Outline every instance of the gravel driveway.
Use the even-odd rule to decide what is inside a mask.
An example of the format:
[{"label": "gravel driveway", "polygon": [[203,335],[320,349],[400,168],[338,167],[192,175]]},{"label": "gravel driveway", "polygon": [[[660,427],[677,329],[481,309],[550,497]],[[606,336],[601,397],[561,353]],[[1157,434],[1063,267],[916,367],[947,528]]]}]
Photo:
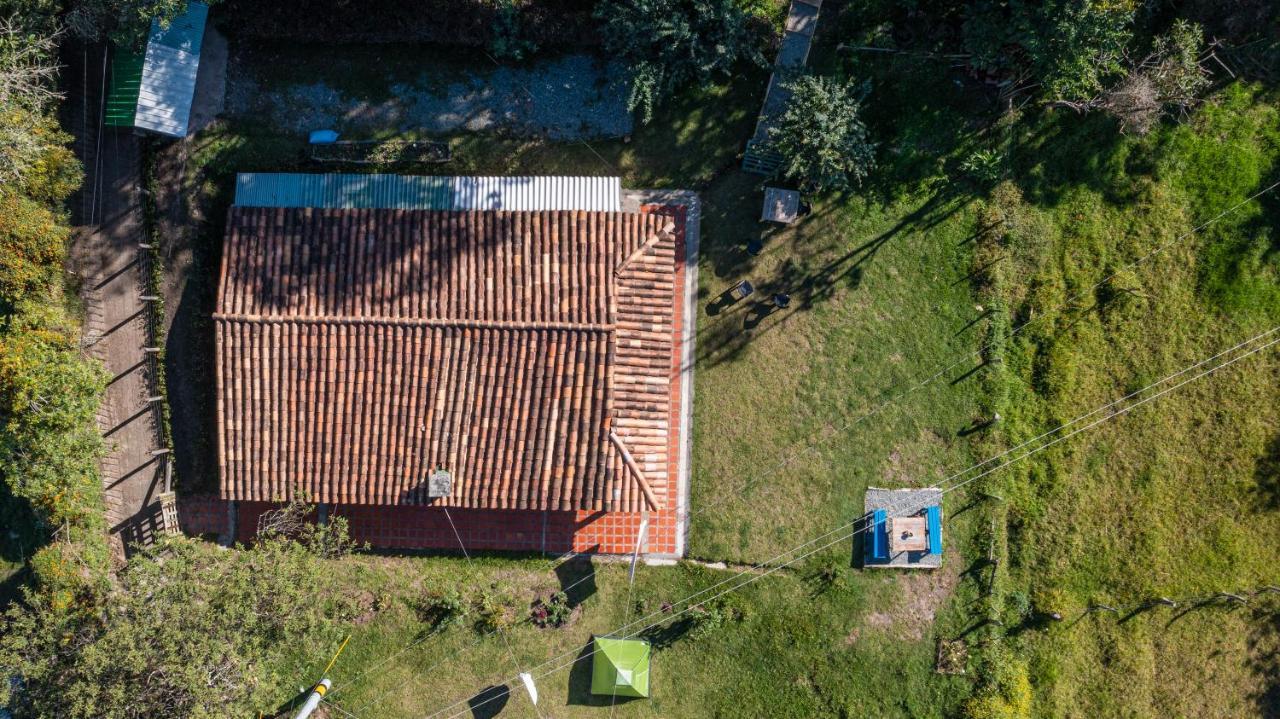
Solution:
[{"label": "gravel driveway", "polygon": [[379,101],[347,97],[343,92],[323,82],[300,83],[266,88],[250,69],[232,67],[228,77],[227,110],[235,114],[266,119],[280,127],[299,133],[326,127],[357,136],[379,131],[443,133],[460,130],[503,129],[526,135],[536,135],[559,140],[624,136],[632,132],[632,118],[626,107],[628,80],[626,70],[617,62],[602,63],[588,55],[575,54],[545,60],[526,67],[496,67],[458,76],[458,80],[442,85],[423,75],[417,82],[392,84],[390,96]]}]

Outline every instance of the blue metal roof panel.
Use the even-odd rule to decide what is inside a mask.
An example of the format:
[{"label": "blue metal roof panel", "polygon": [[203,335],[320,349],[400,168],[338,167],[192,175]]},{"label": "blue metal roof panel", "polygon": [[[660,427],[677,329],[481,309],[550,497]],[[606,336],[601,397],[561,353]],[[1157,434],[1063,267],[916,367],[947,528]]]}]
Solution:
[{"label": "blue metal roof panel", "polygon": [[505,210],[518,211],[558,210],[621,211],[620,179],[614,177],[453,177],[376,174],[242,173],[238,176],[235,204],[239,206],[405,209]]},{"label": "blue metal roof panel", "polygon": [[237,175],[235,205],[252,207],[313,207],[347,209],[450,209],[452,205],[452,178],[436,176],[413,176],[378,174],[244,173]]},{"label": "blue metal roof panel", "polygon": [[870,530],[864,538],[864,545],[867,549],[866,553],[870,560],[888,560],[887,511],[882,509],[878,509],[873,512],[870,522]]},{"label": "blue metal roof panel", "polygon": [[453,210],[500,210],[523,211],[558,210],[621,211],[621,196],[620,177],[529,176],[498,176],[494,177],[454,177]]},{"label": "blue metal roof panel", "polygon": [[167,27],[162,27],[157,19],[152,21],[148,44],[158,44],[195,55],[199,55],[202,47],[202,41],[208,13],[208,6],[200,2],[190,2],[184,12],[171,20]]}]

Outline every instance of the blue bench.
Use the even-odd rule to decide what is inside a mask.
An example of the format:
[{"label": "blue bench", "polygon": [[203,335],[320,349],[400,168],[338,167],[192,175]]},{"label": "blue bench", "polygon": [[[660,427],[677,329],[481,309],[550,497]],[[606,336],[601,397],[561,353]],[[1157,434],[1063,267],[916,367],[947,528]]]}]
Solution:
[{"label": "blue bench", "polygon": [[926,510],[928,549],[928,554],[933,555],[941,555],[942,549],[941,506],[930,506]]},{"label": "blue bench", "polygon": [[887,510],[879,509],[873,511],[872,516],[868,521],[868,531],[864,537],[864,558],[866,562],[883,561],[888,560],[889,556],[888,547],[887,522]]}]

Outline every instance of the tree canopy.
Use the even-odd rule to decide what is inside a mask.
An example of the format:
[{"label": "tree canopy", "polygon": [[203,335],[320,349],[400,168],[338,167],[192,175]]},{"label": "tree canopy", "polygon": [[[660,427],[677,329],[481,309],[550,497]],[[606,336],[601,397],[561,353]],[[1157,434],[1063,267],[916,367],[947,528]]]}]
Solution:
[{"label": "tree canopy", "polygon": [[842,82],[826,77],[805,75],[785,85],[793,95],[776,128],[771,128],[769,140],[774,150],[784,157],[780,172],[787,178],[814,185],[819,190],[838,189],[860,184],[874,164],[874,145],[869,141],[866,127],[860,117],[862,99],[868,89],[848,81]]},{"label": "tree canopy", "polygon": [[594,15],[602,23],[601,32],[605,49],[626,63],[633,73],[628,109],[640,110],[643,123],[649,121],[655,108],[669,95],[689,84],[705,84],[717,75],[728,76],[737,64],[744,61],[764,65],[764,59],[759,47],[759,37],[749,17],[737,0],[600,0]]},{"label": "tree canopy", "polygon": [[281,658],[301,641],[336,637],[330,619],[351,616],[355,604],[328,584],[321,559],[301,543],[270,536],[247,550],[228,552],[210,543],[174,537],[142,550],[111,581],[104,595],[89,603],[69,607],[48,592],[26,591],[24,606],[11,607],[0,626],[0,676],[22,676],[22,690],[14,693],[8,682],[0,682],[0,705],[7,701],[19,716],[55,716],[70,719],[107,719],[251,717],[270,705],[276,688],[299,680],[297,673],[277,676]]}]

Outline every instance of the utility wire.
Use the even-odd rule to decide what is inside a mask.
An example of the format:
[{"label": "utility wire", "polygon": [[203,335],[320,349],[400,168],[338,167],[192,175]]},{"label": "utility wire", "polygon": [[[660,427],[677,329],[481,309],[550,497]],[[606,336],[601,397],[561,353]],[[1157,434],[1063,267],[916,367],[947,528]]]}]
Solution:
[{"label": "utility wire", "polygon": [[[1146,391],[1186,374],[1247,345],[1280,332],[1280,327],[1275,327],[1207,358],[1201,360],[1134,392],[1128,394],[1004,451],[969,468],[951,475],[939,482],[939,486],[945,486],[962,478],[969,473],[983,468],[991,463],[1088,418],[1108,410],[1125,401],[1133,398]],[[725,579],[679,601],[676,605],[691,601],[732,581],[743,574],[756,572],[773,567],[774,563],[795,552],[827,539],[854,523],[866,521],[870,513],[861,516],[853,522],[838,527],[805,543],[758,563],[736,575]],[[425,640],[429,635],[410,645],[344,685],[349,686],[371,670],[382,666],[392,659]],[[652,618],[658,614],[654,613],[619,628],[615,633],[624,632],[636,624]],[[465,650],[469,650],[489,635],[482,635]],[[588,575],[570,584],[571,588],[588,579]],[[434,669],[450,657],[446,657],[433,664]],[[576,556],[580,553],[568,552],[561,557]],[[836,542],[844,541],[847,537],[841,536]],[[944,488],[944,494],[950,490]],[[330,696],[336,695],[336,689]]]},{"label": "utility wire", "polygon": [[[733,491],[722,493],[720,499],[705,503],[696,510],[690,510],[677,517],[677,522],[684,522],[722,504],[730,498],[740,496],[764,477],[775,475],[805,453],[816,450],[820,445],[837,435],[877,415],[890,406],[934,382],[968,359],[981,355],[992,346],[989,342],[976,349],[956,356],[955,360],[896,395],[889,396],[878,405],[865,413],[848,421],[825,436],[813,441],[784,458],[769,471],[758,474]],[[1256,199],[1280,186],[1279,180],[1186,232],[1158,246],[1143,256],[1121,267],[1131,268],[1146,262],[1175,244],[1179,243],[1211,226]],[[1067,305],[1107,283],[1121,271],[1116,270],[1091,286],[1068,297],[1061,305]],[[1027,320],[1012,330],[1009,336],[1013,337],[1030,325],[1049,316],[1043,313]],[[429,634],[402,649],[374,667],[379,667],[429,638]],[[559,556],[554,562],[570,560],[582,553],[570,551]],[[344,686],[350,686],[371,670],[366,670]],[[522,88],[533,102],[533,97],[527,88]],[[829,533],[810,542],[822,541]],[[472,648],[482,640],[483,636],[468,648]],[[571,586],[575,586],[589,576],[580,579]],[[758,566],[767,566],[772,560],[767,561]],[[891,387],[884,394],[891,393],[895,387]],[[496,60],[490,56],[491,61],[500,66]],[[920,378],[920,373],[912,378]],[[337,694],[337,689],[329,697]],[[1002,456],[1013,450],[1007,450]]]},{"label": "utility wire", "polygon": [[[520,663],[516,657],[508,637],[499,622],[494,626],[503,641],[509,657],[512,663],[517,669],[517,679],[522,672]],[[469,565],[472,564],[472,559],[458,531],[447,506],[441,506],[460,546],[461,550]],[[541,713],[533,701],[533,697],[530,697],[532,706],[536,715],[541,719]]]},{"label": "utility wire", "polygon": [[[826,435],[797,449],[770,469],[756,474],[735,489],[721,493],[719,498],[704,503],[696,510],[688,510],[677,518],[677,522],[684,522],[729,500],[742,497],[744,493],[765,477],[774,476],[804,454],[817,450],[822,444],[849,429],[877,415],[884,410],[934,382],[973,357],[981,357],[993,344],[989,341],[978,348],[956,356],[950,363],[897,394],[891,394],[897,385],[892,386],[882,394],[889,396],[870,410],[829,431]],[[1256,199],[1280,187],[1280,181],[1277,181],[1186,232],[1158,246],[1139,258],[1112,272],[1091,286],[1068,297],[1060,306],[1067,306],[1099,288],[1116,277],[1122,269],[1135,267],[1148,261],[1166,250],[1211,226]],[[1009,339],[1015,336],[1027,327],[1048,317],[1047,313],[1036,314],[1010,331]],[[909,379],[919,379],[924,373],[918,373]]]},{"label": "utility wire", "polygon": [[[1118,408],[1091,422],[1064,435],[1055,438],[1019,455],[944,489],[942,493],[946,494],[959,489],[973,482],[1118,416],[1122,415],[1180,388],[1185,385],[1280,343],[1280,338],[1275,338],[1244,353],[1226,360],[1160,391]],[[851,526],[858,525],[852,532],[844,533],[835,539],[759,574],[755,574],[699,603],[704,604],[755,582],[820,551],[845,541],[867,530],[869,524],[862,518],[843,524],[823,537],[846,530]],[[682,610],[629,634],[625,638],[635,637],[659,625],[682,615],[697,605],[690,604]],[[538,674],[538,678],[548,676],[595,654],[594,650]],[[1165,383],[1172,378],[1184,375],[1188,370],[1184,369],[1128,395],[1132,397]],[[1215,356],[1220,357],[1234,350],[1280,331],[1280,327],[1276,327]],[[1069,422],[1046,434],[1050,434],[1102,411],[1096,409]],[[560,655],[532,668],[536,670],[576,653],[572,651]],[[435,718],[472,698],[468,697],[430,715]],[[745,570],[714,586],[721,586],[754,571]],[[659,610],[635,622],[631,626],[663,613]],[[704,590],[674,604],[683,604],[708,590]],[[891,516],[899,516],[900,504],[890,508]],[[489,699],[469,708],[473,710],[493,699]],[[951,476],[958,477],[970,472],[971,468]],[[610,634],[618,635],[630,627],[625,627]],[[925,505],[919,505],[909,511],[918,511]],[[1103,407],[1113,407],[1119,402],[1113,402]],[[989,460],[974,466],[978,467],[988,464]],[[1203,366],[1204,360],[1192,366]],[[801,547],[813,544],[812,540]],[[792,549],[780,556],[792,553]],[[450,719],[461,715],[453,714]]]},{"label": "utility wire", "polygon": [[[428,632],[376,664],[363,670],[352,679],[341,683],[326,695],[324,701],[329,702],[341,691],[356,685],[366,676],[432,638],[436,634]],[[590,556],[583,552],[568,551],[551,560],[553,570],[561,564],[580,556]],[[393,687],[355,710],[361,712],[381,702],[395,688]],[[494,632],[484,632],[473,641],[463,647],[462,651],[469,651],[489,637]],[[595,575],[588,573],[560,590],[567,593],[585,581],[590,579]],[[421,673],[429,676],[433,670],[445,661],[453,657],[447,655]],[[519,624],[528,623],[531,619],[525,618]]]}]

